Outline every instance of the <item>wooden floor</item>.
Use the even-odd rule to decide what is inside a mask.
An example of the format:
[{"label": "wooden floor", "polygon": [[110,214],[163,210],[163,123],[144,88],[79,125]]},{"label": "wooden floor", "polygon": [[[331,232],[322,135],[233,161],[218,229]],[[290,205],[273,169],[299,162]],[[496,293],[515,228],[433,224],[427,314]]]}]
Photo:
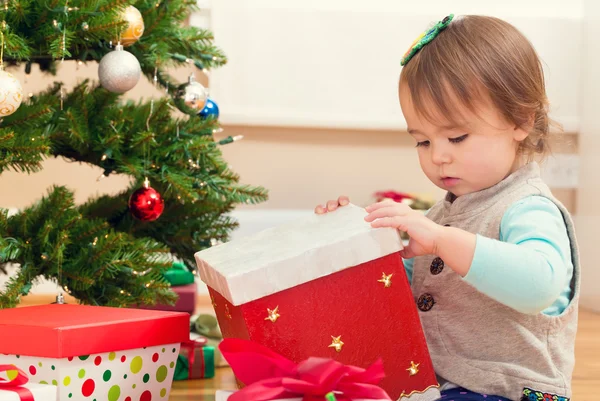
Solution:
[{"label": "wooden floor", "polygon": [[[576,348],[576,365],[573,380],[573,401],[600,401],[600,315],[581,310],[580,315],[579,327]],[[180,382],[175,382],[171,394],[170,401],[214,401],[215,389],[235,390],[236,386],[230,368],[219,368],[216,377],[212,379]]]},{"label": "wooden floor", "polygon": [[[576,347],[576,363],[573,381],[573,394],[572,401],[600,401],[600,315],[581,309]],[[215,378],[211,379],[190,381],[179,381],[174,383],[169,401],[213,401],[216,389],[231,390],[236,390],[236,385],[232,374],[229,368],[218,368]],[[21,306],[49,303],[54,301],[50,296],[29,296],[24,298]],[[198,312],[205,312],[210,310],[210,300],[200,297],[198,305]],[[67,302],[71,303],[76,301],[67,297]]]}]

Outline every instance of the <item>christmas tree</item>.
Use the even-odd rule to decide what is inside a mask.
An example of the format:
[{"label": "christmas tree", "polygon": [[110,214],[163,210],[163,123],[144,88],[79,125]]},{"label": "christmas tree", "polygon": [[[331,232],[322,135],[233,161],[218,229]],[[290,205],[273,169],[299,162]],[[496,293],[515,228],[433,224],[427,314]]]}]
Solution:
[{"label": "christmas tree", "polygon": [[[10,169],[25,173],[40,171],[44,159],[53,156],[98,166],[104,170],[104,175],[125,174],[132,178],[130,188],[114,196],[100,196],[76,206],[71,189],[56,185],[31,206],[11,216],[7,210],[0,210],[0,269],[11,263],[20,267],[0,292],[0,308],[15,306],[40,276],[53,281],[84,304],[122,306],[173,302],[175,297],[163,275],[176,258],[194,270],[193,253],[225,240],[237,224],[228,214],[238,203],[257,203],[267,199],[266,189],[239,184],[239,175],[231,171],[222,157],[219,147],[235,141],[230,137],[217,142],[213,134],[219,130],[218,109],[202,85],[190,78],[188,82],[178,82],[166,72],[172,67],[191,64],[200,73],[225,64],[226,56],[214,45],[211,31],[185,25],[184,21],[195,7],[195,0],[144,0],[133,2],[118,0],[5,0],[0,5],[1,22],[0,115],[0,172]],[[10,72],[11,67],[25,65],[25,71],[31,71],[31,64],[38,64],[41,71],[60,76],[60,64],[70,60],[86,63],[99,62],[99,82],[85,81],[67,92],[58,81],[41,93],[23,97],[21,85]],[[164,89],[164,98],[135,102],[122,100],[122,94],[136,85],[141,74]]]}]

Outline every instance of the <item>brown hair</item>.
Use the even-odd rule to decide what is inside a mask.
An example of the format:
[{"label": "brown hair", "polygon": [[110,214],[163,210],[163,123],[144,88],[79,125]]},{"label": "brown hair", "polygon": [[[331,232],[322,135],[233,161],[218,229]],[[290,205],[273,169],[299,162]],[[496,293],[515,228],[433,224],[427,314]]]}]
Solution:
[{"label": "brown hair", "polygon": [[[441,116],[449,122],[458,125],[458,114],[455,98],[470,110],[476,113],[476,106],[482,95],[487,96],[507,121],[527,130],[530,134],[520,145],[519,151],[531,158],[537,153],[545,155],[549,152],[549,130],[552,123],[548,116],[548,100],[546,95],[543,68],[537,53],[527,38],[512,25],[498,18],[470,15],[456,19],[431,42],[425,46],[406,64],[401,73],[400,82],[408,85],[414,107],[424,117],[432,123]],[[427,107],[435,104],[434,111]]]}]

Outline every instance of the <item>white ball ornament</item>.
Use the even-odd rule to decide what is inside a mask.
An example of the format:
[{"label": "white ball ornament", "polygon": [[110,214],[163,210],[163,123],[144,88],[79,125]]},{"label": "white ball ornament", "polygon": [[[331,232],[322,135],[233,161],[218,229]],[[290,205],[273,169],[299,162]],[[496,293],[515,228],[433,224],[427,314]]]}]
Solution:
[{"label": "white ball ornament", "polygon": [[105,89],[115,93],[123,93],[135,87],[141,76],[141,68],[138,60],[134,55],[127,51],[123,50],[123,46],[119,44],[115,48],[115,50],[105,55],[99,63],[98,72],[100,83]]},{"label": "white ball ornament", "polygon": [[0,66],[0,117],[5,117],[11,115],[18,109],[22,102],[23,96],[23,91],[20,82],[10,73],[4,70]]}]

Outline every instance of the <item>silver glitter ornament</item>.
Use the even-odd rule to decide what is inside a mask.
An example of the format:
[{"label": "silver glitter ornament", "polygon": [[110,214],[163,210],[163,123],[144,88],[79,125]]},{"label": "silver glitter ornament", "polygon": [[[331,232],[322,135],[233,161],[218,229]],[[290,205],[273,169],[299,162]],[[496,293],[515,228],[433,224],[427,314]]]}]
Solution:
[{"label": "silver glitter ornament", "polygon": [[115,48],[115,50],[105,55],[100,61],[98,69],[98,74],[101,85],[106,89],[115,93],[123,93],[133,88],[139,80],[141,75],[141,68],[139,62],[135,56],[127,51],[123,50],[123,46],[119,44]]},{"label": "silver glitter ornament", "polygon": [[203,109],[206,104],[208,97],[208,93],[205,87],[201,84],[195,81],[194,75],[190,75],[188,83],[183,89],[181,96],[186,106],[199,113]]}]

